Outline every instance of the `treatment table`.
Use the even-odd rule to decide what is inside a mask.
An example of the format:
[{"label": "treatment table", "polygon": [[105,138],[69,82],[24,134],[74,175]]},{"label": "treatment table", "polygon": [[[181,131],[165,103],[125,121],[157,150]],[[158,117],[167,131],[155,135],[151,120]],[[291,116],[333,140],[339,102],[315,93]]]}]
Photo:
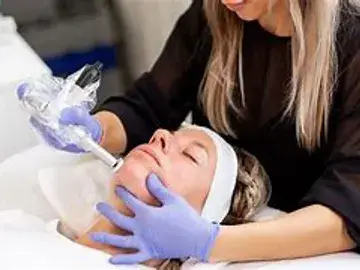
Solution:
[{"label": "treatment table", "polygon": [[[38,171],[45,167],[80,164],[89,160],[89,156],[77,156],[53,150],[44,145],[39,145],[17,154],[5,160],[0,166],[0,228],[6,216],[1,214],[10,209],[19,209],[22,214],[18,214],[19,225],[24,232],[24,227],[21,221],[22,216],[33,216],[46,223],[51,223],[51,221],[58,218],[56,212],[42,193],[38,180]],[[228,264],[224,263],[220,264],[202,264],[197,262],[189,261],[184,264],[182,268],[186,270],[209,269],[253,269],[276,270],[321,269],[333,270],[342,269],[356,270],[360,269],[360,255],[350,252],[335,254],[304,259],[288,260],[273,262],[245,263]],[[5,256],[0,255],[0,269],[4,270],[15,269],[42,269],[52,270],[59,269],[63,266],[69,270],[73,264],[74,269],[100,269],[104,270],[111,269],[123,269],[128,267],[113,268],[105,263],[106,268],[89,263],[89,265],[84,262],[76,262],[73,257],[66,260],[66,256],[63,254],[62,262],[55,262],[54,254],[51,255],[51,250],[57,250],[57,247],[53,247],[47,251],[46,261],[43,256],[36,253],[37,247],[42,253],[45,248],[40,248],[42,244],[46,246],[47,237],[41,237],[36,241],[36,245],[25,235],[20,245],[13,244],[13,249],[15,253],[21,251],[21,258],[29,258],[26,262],[19,260],[11,260],[12,265],[8,264],[4,266],[3,261],[9,262],[9,257],[14,253],[9,253],[11,245],[1,245],[1,240],[5,241],[11,239],[11,234],[0,231],[0,254],[8,253],[9,255]],[[258,218],[259,220],[270,218],[282,214],[277,210],[266,208]],[[141,266],[134,266],[128,269],[149,269]],[[94,257],[101,256],[98,252],[88,251],[93,253]],[[21,236],[21,232],[13,233],[17,237]],[[24,247],[34,247],[28,249]]]}]

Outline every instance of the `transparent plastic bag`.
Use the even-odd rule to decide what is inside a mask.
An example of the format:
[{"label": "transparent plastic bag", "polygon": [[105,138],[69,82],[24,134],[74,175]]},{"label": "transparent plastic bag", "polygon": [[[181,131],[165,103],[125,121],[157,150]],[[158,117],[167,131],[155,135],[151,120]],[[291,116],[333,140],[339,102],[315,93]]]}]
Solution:
[{"label": "transparent plastic bag", "polygon": [[[20,98],[21,103],[26,110],[36,122],[50,130],[53,137],[57,140],[60,145],[65,146],[69,144],[74,144],[78,145],[79,138],[69,131],[67,127],[60,125],[59,120],[62,110],[70,107],[79,106],[90,112],[96,105],[97,101],[97,90],[100,85],[100,78],[96,81],[83,88],[78,87],[75,83],[84,69],[84,68],[65,79],[51,76],[44,76],[41,78],[36,80],[30,81],[22,85],[25,89]],[[88,133],[87,131],[83,129],[84,133]]]}]

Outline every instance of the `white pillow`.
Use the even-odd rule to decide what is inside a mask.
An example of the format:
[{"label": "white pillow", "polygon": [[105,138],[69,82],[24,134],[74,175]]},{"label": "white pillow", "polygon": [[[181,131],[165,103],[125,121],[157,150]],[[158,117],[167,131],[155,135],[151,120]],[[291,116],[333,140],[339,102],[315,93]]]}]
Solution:
[{"label": "white pillow", "polygon": [[41,168],[55,166],[71,164],[77,164],[83,162],[91,157],[87,155],[82,155],[80,156],[57,151],[45,145],[40,145],[10,157],[0,164],[0,211],[11,209],[20,209],[27,213],[35,215],[47,220],[55,219],[56,215],[51,206],[44,197],[38,183],[38,172]]},{"label": "white pillow", "polygon": [[109,197],[110,185],[112,174],[111,170],[99,160],[89,160],[76,165],[69,165],[57,166],[40,170],[38,175],[40,186],[44,195],[55,210],[57,215],[61,220],[75,235],[79,235],[85,232],[93,223],[96,219],[97,213],[95,206],[99,201],[104,201]]}]

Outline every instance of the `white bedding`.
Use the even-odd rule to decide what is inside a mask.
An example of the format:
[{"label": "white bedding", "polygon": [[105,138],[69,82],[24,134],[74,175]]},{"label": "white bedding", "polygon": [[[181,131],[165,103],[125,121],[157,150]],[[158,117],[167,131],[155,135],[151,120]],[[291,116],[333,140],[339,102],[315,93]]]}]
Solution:
[{"label": "white bedding", "polygon": [[56,218],[56,213],[44,196],[39,185],[38,178],[38,172],[43,168],[64,165],[72,165],[81,163],[90,158],[87,156],[77,156],[54,150],[44,145],[40,145],[8,158],[0,164],[0,211],[11,209],[20,209],[27,213],[29,213],[42,218],[46,220],[50,220]]},{"label": "white bedding", "polygon": [[[44,146],[39,146],[25,152],[21,155],[17,155],[0,164],[0,270],[7,270],[38,269],[36,270],[79,269],[83,270],[98,269],[104,270],[111,269],[150,269],[141,266],[125,267],[115,267],[107,263],[109,255],[96,250],[77,245],[56,232],[54,223],[49,221],[57,218],[58,211],[48,202],[43,194],[38,182],[38,173],[43,167],[64,166],[79,164],[90,159],[86,157],[78,157],[56,152]],[[247,263],[235,264],[204,264],[188,261],[182,266],[185,270],[208,269],[255,269],[278,270],[319,269],[360,269],[360,256],[350,252],[305,259],[274,262]],[[267,207],[257,218],[259,220],[271,218],[282,213]],[[21,209],[17,211],[3,211],[12,208]]]},{"label": "white bedding", "polygon": [[[99,251],[76,244],[56,232],[56,221],[47,223],[40,219],[17,210],[18,211],[7,211],[0,213],[0,270],[26,270],[30,269],[45,270],[69,270],[73,269],[82,270],[89,270],[142,269],[147,270],[151,268],[138,265],[134,266],[113,266],[108,263],[109,255]],[[274,262],[246,263],[228,264],[224,263],[220,264],[203,264],[192,261],[186,262],[182,267],[183,270],[224,269],[228,270],[247,269],[284,270],[317,269],[324,269],[331,270],[346,269],[350,270],[360,269],[360,256],[352,253],[337,254],[305,259]]]},{"label": "white bedding", "polygon": [[150,269],[144,266],[122,267],[116,267],[108,263],[109,255],[102,252],[79,245],[64,237],[56,232],[56,222],[47,223],[33,216],[26,214],[21,211],[7,211],[0,214],[0,269],[5,270],[20,270],[24,269],[51,270],[79,269],[83,270],[92,269],[110,270],[119,269]]},{"label": "white bedding", "polygon": [[181,268],[184,270],[205,270],[209,269],[224,270],[324,270],[360,270],[360,260],[359,255],[349,252],[345,253],[330,255],[322,256],[311,258],[292,260],[288,260],[269,262],[247,263],[223,264],[206,264],[194,262],[188,262]]}]

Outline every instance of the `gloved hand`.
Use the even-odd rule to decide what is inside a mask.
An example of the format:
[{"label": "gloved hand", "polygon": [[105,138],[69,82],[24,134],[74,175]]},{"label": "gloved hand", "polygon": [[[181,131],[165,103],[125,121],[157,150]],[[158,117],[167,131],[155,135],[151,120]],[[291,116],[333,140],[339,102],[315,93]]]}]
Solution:
[{"label": "gloved hand", "polygon": [[[63,125],[74,125],[84,127],[86,131],[90,133],[92,138],[95,142],[99,143],[102,135],[102,129],[101,125],[98,120],[91,116],[87,110],[81,107],[71,107],[63,110],[59,119],[59,123]],[[51,128],[42,124],[34,118],[30,117],[30,122],[37,130],[41,135],[47,144],[59,150],[75,153],[81,153],[86,151],[74,144],[66,144],[59,139]]]},{"label": "gloved hand", "polygon": [[183,198],[173,194],[165,188],[157,177],[152,174],[147,180],[147,187],[151,194],[162,203],[162,207],[152,207],[140,201],[123,188],[118,188],[116,191],[118,195],[133,212],[135,217],[127,217],[115,211],[110,205],[103,203],[98,204],[97,209],[114,224],[133,234],[129,236],[120,236],[103,233],[92,233],[91,238],[95,241],[104,244],[110,245],[121,248],[130,248],[137,249],[138,253],[123,255],[118,255],[111,258],[110,262],[114,264],[134,264],[144,262],[150,259],[163,259],[186,258],[191,257],[203,261],[207,261],[212,247],[218,234],[219,229],[219,225],[211,223],[202,218]]},{"label": "gloved hand", "polygon": [[[66,126],[73,125],[79,126],[84,128],[91,136],[94,141],[99,142],[101,138],[102,134],[102,128],[100,123],[93,117],[89,114],[88,109],[80,105],[64,109],[61,113],[59,123]],[[33,117],[31,117],[30,122],[41,135],[47,144],[55,148],[61,150],[77,153],[86,152],[75,144],[70,144],[65,142],[62,136],[57,135],[55,131],[49,127],[43,124]],[[20,85],[17,89],[17,95],[19,100],[23,100],[24,96],[29,89],[29,84],[25,83]],[[52,80],[48,81],[46,80],[40,83],[38,87],[53,87]]]},{"label": "gloved hand", "polygon": [[[93,117],[89,113],[86,109],[80,106],[65,108],[61,113],[60,119],[59,120],[60,124],[67,125],[75,125],[83,127],[86,131],[90,133],[93,140],[99,142],[101,138],[102,134],[102,128],[100,123]],[[45,142],[51,146],[59,150],[63,150],[69,152],[77,153],[86,152],[74,144],[68,144],[63,141],[61,137],[57,136],[54,130],[47,126],[41,123],[35,118],[31,116],[30,122],[41,135]],[[20,85],[17,89],[17,97],[21,101],[28,90],[29,85],[26,83]],[[49,87],[46,83],[41,87]]]}]

